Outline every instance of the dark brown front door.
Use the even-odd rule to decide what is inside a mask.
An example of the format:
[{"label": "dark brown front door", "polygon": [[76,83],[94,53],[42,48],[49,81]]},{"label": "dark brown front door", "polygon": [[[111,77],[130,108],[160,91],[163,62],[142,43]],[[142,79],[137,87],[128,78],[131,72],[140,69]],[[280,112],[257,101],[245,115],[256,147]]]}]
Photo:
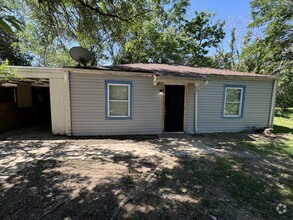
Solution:
[{"label": "dark brown front door", "polygon": [[184,111],[184,100],[185,86],[166,85],[165,88],[165,114],[164,127],[165,132],[178,132],[183,131]]}]

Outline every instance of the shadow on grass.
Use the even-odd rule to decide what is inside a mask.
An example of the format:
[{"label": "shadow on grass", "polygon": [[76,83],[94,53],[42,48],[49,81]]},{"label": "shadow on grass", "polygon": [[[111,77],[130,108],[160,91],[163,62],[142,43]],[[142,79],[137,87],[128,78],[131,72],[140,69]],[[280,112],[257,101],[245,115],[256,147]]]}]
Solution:
[{"label": "shadow on grass", "polygon": [[273,127],[274,129],[274,133],[293,133],[293,129],[288,127],[278,125],[274,125]]},{"label": "shadow on grass", "polygon": [[[293,217],[291,208],[288,208],[286,214],[282,216],[276,212],[276,206],[280,203],[292,205],[290,201],[293,195],[290,177],[293,171],[276,168],[272,171],[273,164],[265,160],[259,160],[256,164],[251,161],[244,161],[239,158],[223,158],[211,156],[197,156],[195,157],[188,157],[180,159],[180,166],[173,169],[164,169],[157,174],[157,178],[155,190],[149,191],[144,195],[144,199],[134,200],[133,203],[134,207],[145,206],[152,206],[151,210],[145,213],[136,209],[130,216],[126,215],[126,217],[136,217],[133,219],[139,219],[146,214],[149,218],[174,219],[178,218],[210,219],[210,215],[220,219],[289,219]],[[279,188],[279,184],[283,186],[283,188]]]},{"label": "shadow on grass", "polygon": [[275,116],[283,118],[288,119],[290,118],[289,113],[292,113],[290,112],[286,113],[280,112],[282,113],[279,112],[275,114]]},{"label": "shadow on grass", "polygon": [[290,114],[293,114],[293,108],[290,108],[286,111],[282,111],[282,110],[277,108],[275,111],[276,111],[275,114],[275,116],[286,118],[290,118]]},{"label": "shadow on grass", "polygon": [[264,153],[268,154],[272,156],[288,156],[292,158],[293,158],[293,141],[291,141],[291,143],[289,139],[285,137],[281,137],[281,138],[269,140],[270,141],[259,142],[239,141],[241,142],[237,143],[237,148],[243,148],[243,147],[259,153]]},{"label": "shadow on grass", "polygon": [[277,133],[293,133],[293,109],[289,109],[289,110],[285,112],[279,111],[277,111],[275,115],[274,132]]}]

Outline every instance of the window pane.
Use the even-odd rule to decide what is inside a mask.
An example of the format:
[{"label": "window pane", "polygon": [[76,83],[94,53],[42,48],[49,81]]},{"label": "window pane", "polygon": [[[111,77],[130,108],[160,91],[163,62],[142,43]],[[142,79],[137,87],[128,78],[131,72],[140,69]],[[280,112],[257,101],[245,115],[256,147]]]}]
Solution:
[{"label": "window pane", "polygon": [[109,95],[110,100],[128,100],[128,86],[124,86],[110,85],[109,87],[110,93],[110,97]]},{"label": "window pane", "polygon": [[241,98],[241,89],[231,89],[227,88],[226,99],[227,102],[240,102]]},{"label": "window pane", "polygon": [[239,115],[239,110],[240,104],[226,103],[225,108],[225,115],[235,115],[235,116]]},{"label": "window pane", "polygon": [[110,107],[109,105],[110,116],[128,116],[128,102],[112,102],[110,101],[109,103]]}]

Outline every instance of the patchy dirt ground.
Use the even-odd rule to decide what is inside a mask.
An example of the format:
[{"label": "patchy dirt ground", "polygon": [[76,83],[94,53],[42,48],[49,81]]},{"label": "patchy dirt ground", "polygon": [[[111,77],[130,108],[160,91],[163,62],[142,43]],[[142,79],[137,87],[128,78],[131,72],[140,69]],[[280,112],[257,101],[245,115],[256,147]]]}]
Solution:
[{"label": "patchy dirt ground", "polygon": [[[283,169],[283,178],[289,179],[293,176],[290,168],[291,158],[282,158],[281,154],[271,158],[243,148],[233,148],[233,143],[240,139],[254,140],[258,135],[243,134],[217,135],[200,135],[196,136],[184,135],[125,137],[90,139],[71,139],[63,137],[54,137],[44,132],[40,133],[34,132],[18,133],[0,137],[1,152],[0,157],[0,219],[120,219],[124,218],[137,219],[261,219],[268,217],[258,210],[258,206],[249,200],[254,196],[257,202],[257,198],[252,189],[246,192],[250,196],[248,200],[237,192],[255,185],[249,182],[252,177],[264,181],[268,178],[277,178],[269,169]],[[248,181],[246,185],[235,185],[235,181]],[[244,173],[251,173],[251,176],[239,176],[240,169]],[[273,198],[273,204],[280,201],[281,195],[277,194],[278,199]],[[277,216],[284,219],[290,216]],[[284,199],[291,199],[285,195]]]}]

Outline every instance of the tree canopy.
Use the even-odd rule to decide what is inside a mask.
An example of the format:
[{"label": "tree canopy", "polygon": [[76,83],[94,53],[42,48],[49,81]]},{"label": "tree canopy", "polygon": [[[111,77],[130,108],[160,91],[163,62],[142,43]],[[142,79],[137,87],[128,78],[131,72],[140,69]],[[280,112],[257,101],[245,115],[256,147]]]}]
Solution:
[{"label": "tree canopy", "polygon": [[21,53],[18,45],[19,41],[16,35],[15,31],[22,31],[21,27],[22,23],[14,16],[12,14],[12,10],[5,6],[1,0],[0,5],[0,82],[7,81],[13,78],[20,78],[13,72],[11,72],[8,65],[16,65],[25,66],[30,65],[30,61],[31,57],[29,55]]},{"label": "tree canopy", "polygon": [[250,33],[247,38],[251,38],[246,47],[244,47],[241,56],[241,62],[244,64],[245,70],[252,72],[275,75],[279,76],[279,87],[277,101],[278,105],[284,109],[293,106],[293,69],[292,71],[293,63],[293,2],[286,0],[253,0],[251,3],[251,9],[252,23],[248,26],[252,29],[255,28],[260,28],[263,30],[262,35],[252,38]]},{"label": "tree canopy", "polygon": [[7,32],[3,29],[0,28],[0,46],[1,44],[0,51],[0,62],[2,63],[6,60],[8,60],[10,65],[25,66],[30,66],[31,56],[25,53],[21,53],[18,45],[19,41],[15,33],[11,32]]},{"label": "tree canopy", "polygon": [[209,61],[208,65],[212,67],[264,74],[274,75],[278,76],[278,86],[277,105],[285,110],[293,106],[293,59],[293,2],[286,0],[252,0],[250,3],[252,20],[248,27],[248,32],[242,39],[242,47],[237,49],[236,42],[238,40],[235,36],[236,28],[232,28],[230,41],[229,44],[229,49],[225,48],[219,44],[216,52],[213,56],[209,57]]},{"label": "tree canopy", "polygon": [[276,74],[280,76],[284,75],[292,64],[293,50],[292,46],[293,44],[293,30],[292,26],[293,18],[293,2],[285,0],[253,0],[251,3],[251,11],[252,23],[248,26],[251,28],[262,28],[262,34],[251,39],[249,44],[244,48],[242,56],[244,61],[247,65],[247,70],[259,73],[270,74]]},{"label": "tree canopy", "polygon": [[193,65],[204,65],[206,55],[209,48],[217,46],[225,36],[223,29],[224,22],[218,21],[213,24],[212,22],[213,14],[206,12],[195,12],[195,16],[191,20],[186,20],[183,8],[179,8],[179,12],[176,4],[174,9],[173,7],[168,11],[162,12],[160,18],[156,17],[144,23],[144,25],[139,29],[131,32],[129,39],[122,48],[122,51],[117,62],[120,63],[144,63],[148,62],[161,63]]},{"label": "tree canopy", "polygon": [[223,21],[213,22],[213,14],[206,12],[195,12],[191,19],[186,19],[189,0],[134,0],[126,1],[110,0],[106,1],[62,0],[57,1],[53,0],[14,0],[10,3],[18,12],[19,16],[26,24],[26,31],[19,34],[21,40],[20,45],[23,51],[28,51],[35,56],[34,64],[42,66],[55,66],[72,65],[73,61],[69,57],[68,51],[72,45],[78,44],[89,49],[93,55],[92,66],[98,63],[153,62],[176,63],[195,65],[202,62],[210,47],[214,47],[224,38]]},{"label": "tree canopy", "polygon": [[25,21],[25,27],[26,31],[19,34],[22,41],[20,45],[23,51],[28,51],[34,55],[36,65],[45,66],[54,66],[71,65],[72,61],[69,56],[68,52],[71,46],[78,44],[91,50],[94,58],[91,65],[96,65],[97,61],[106,60],[108,59],[106,50],[106,46],[113,42],[115,45],[119,46],[125,38],[126,34],[130,27],[138,26],[145,18],[147,13],[160,5],[164,5],[166,1],[154,0],[143,0],[117,1],[113,0],[105,1],[63,0],[42,0],[38,1],[34,0],[14,0],[9,3],[18,13],[21,20]]},{"label": "tree canopy", "polygon": [[7,32],[13,33],[13,29],[15,29],[19,31],[22,30],[22,24],[16,17],[12,15],[12,10],[5,5],[1,2],[0,3],[0,28]]}]

